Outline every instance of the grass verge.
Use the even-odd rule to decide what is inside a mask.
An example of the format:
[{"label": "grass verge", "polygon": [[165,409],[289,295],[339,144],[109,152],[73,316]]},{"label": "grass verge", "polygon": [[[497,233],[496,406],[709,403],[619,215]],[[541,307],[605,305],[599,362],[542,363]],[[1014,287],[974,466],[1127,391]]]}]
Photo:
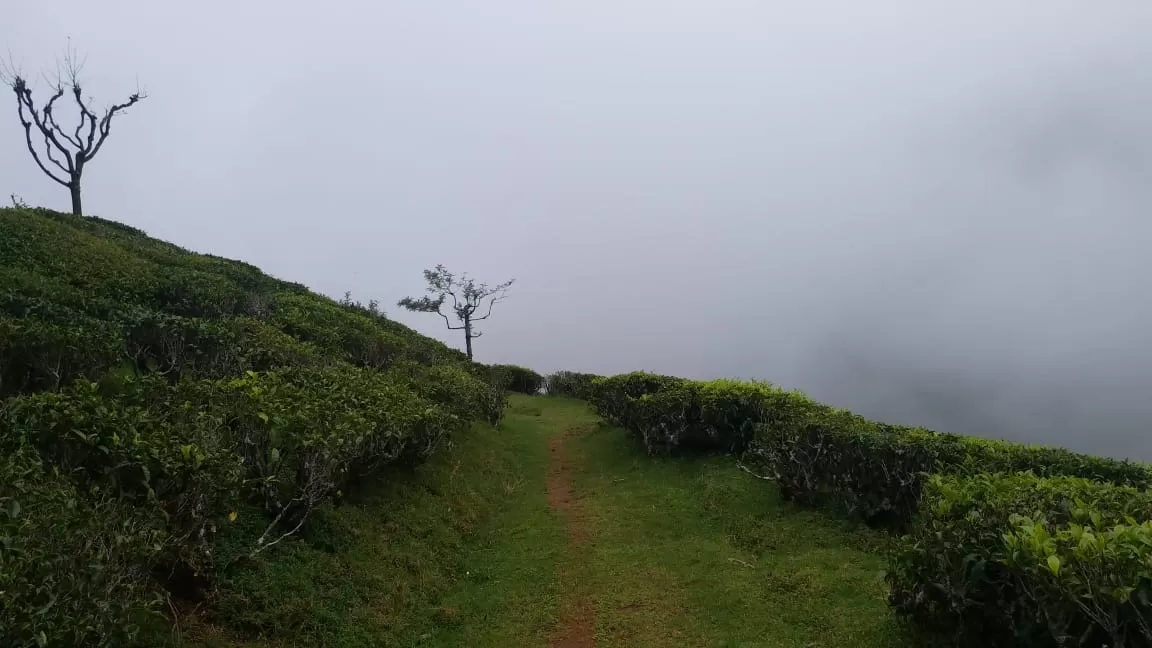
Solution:
[{"label": "grass verge", "polygon": [[575,480],[588,522],[595,530],[594,554],[586,570],[597,593],[597,647],[658,646],[875,648],[907,645],[886,604],[887,588],[882,579],[884,537],[795,507],[781,500],[774,486],[742,472],[730,457],[691,459],[649,458],[623,430],[599,426],[578,441],[585,468]]},{"label": "grass verge", "polygon": [[355,501],[321,514],[306,537],[278,548],[259,564],[231,575],[210,618],[199,617],[184,630],[181,645],[204,647],[257,647],[480,646],[539,645],[554,619],[556,599],[555,562],[565,543],[563,528],[546,507],[543,484],[548,461],[545,442],[530,417],[513,413],[499,430],[481,425],[418,470],[388,474]]}]

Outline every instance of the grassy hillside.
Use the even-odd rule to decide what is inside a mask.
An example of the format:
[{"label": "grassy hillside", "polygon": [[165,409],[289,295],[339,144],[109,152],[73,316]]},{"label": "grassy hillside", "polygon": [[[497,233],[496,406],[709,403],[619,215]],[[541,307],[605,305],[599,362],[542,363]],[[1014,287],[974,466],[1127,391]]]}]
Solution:
[{"label": "grassy hillside", "polygon": [[307,532],[320,514],[356,492],[367,476],[423,462],[453,435],[466,434],[475,421],[497,422],[505,399],[488,369],[469,363],[463,355],[384,317],[371,306],[336,302],[270,276],[247,264],[187,251],[119,223],[34,209],[0,208],[0,437],[0,645],[155,645],[148,633],[182,605],[217,601],[230,578],[275,552],[278,544]]}]

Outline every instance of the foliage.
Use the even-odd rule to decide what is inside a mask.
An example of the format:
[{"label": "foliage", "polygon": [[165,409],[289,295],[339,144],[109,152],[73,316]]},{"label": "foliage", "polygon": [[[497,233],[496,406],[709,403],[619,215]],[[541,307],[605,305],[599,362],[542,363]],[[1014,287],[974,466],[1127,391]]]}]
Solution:
[{"label": "foliage", "polygon": [[0,482],[0,645],[155,645],[141,630],[158,619],[155,606],[166,596],[215,601],[232,577],[306,531],[316,512],[330,509],[383,470],[418,465],[477,420],[499,423],[506,400],[504,389],[460,353],[386,318],[373,303],[336,302],[266,275],[250,265],[186,251],[116,222],[21,207],[0,210],[0,398]]},{"label": "foliage", "polygon": [[1089,456],[1062,449],[1026,445],[932,432],[925,429],[879,424],[842,410],[827,410],[782,423],[764,423],[748,453],[764,473],[774,478],[786,494],[804,503],[831,502],[850,515],[901,530],[919,510],[923,484],[929,475],[939,473],[977,474],[1029,470],[1037,474],[1076,476],[1144,487],[1152,484],[1152,472],[1143,464]]},{"label": "foliage", "polygon": [[506,386],[489,372],[482,371],[479,364],[470,370],[458,365],[440,365],[430,366],[408,363],[394,371],[408,375],[412,389],[422,396],[440,405],[456,415],[462,420],[483,420],[493,426],[500,424],[507,402]]},{"label": "foliage", "polygon": [[[442,265],[438,265],[433,269],[424,271],[427,295],[419,298],[405,297],[398,302],[398,306],[414,312],[436,313],[444,319],[449,330],[464,330],[467,358],[472,359],[472,340],[481,336],[482,332],[475,328],[475,323],[490,318],[494,304],[504,299],[514,279],[492,286],[485,283],[478,283],[466,273],[459,276],[449,271]],[[448,299],[452,299],[450,309],[460,325],[456,326],[444,311]],[[487,308],[483,315],[478,314],[486,302]]]},{"label": "foliage", "polygon": [[898,529],[903,528],[918,510],[923,482],[930,474],[1031,471],[1039,475],[1069,475],[1143,487],[1152,486],[1152,471],[1145,464],[1090,456],[1058,448],[1027,445],[933,432],[927,429],[884,424],[817,403],[802,393],[785,391],[767,383],[727,380],[693,381],[645,373],[633,373],[591,380],[590,399],[604,418],[633,432],[651,453],[673,451],[739,453],[758,472],[775,480],[786,496],[806,504],[833,504],[852,517]]},{"label": "foliage", "polygon": [[635,415],[634,401],[642,396],[656,393],[664,389],[683,383],[685,379],[642,372],[631,373],[594,379],[591,385],[591,401],[600,416],[612,424],[636,432],[633,422]]},{"label": "foliage", "polygon": [[393,465],[356,494],[317,511],[298,542],[282,543],[274,560],[257,560],[227,573],[217,602],[202,619],[184,619],[184,636],[189,645],[206,647],[264,645],[311,647],[444,646],[500,647],[544,644],[559,588],[554,562],[568,542],[562,523],[548,508],[544,482],[549,460],[545,438],[528,420],[510,420],[506,431],[477,424],[416,470]]},{"label": "foliage", "polygon": [[1150,595],[1152,552],[1152,472],[1145,464],[1083,455],[1063,449],[982,439],[875,422],[767,384],[730,381],[699,382],[641,373],[592,380],[588,396],[604,418],[633,432],[651,453],[674,451],[724,451],[738,453],[747,470],[776,482],[784,497],[809,506],[832,507],[853,518],[896,531],[912,530],[893,560],[892,603],[922,628],[943,630],[950,640],[962,645],[1152,645]]},{"label": "foliage", "polygon": [[549,375],[545,379],[544,389],[550,395],[571,397],[590,401],[593,397],[592,384],[595,379],[603,377],[595,374],[566,371],[559,371]]},{"label": "foliage", "polygon": [[495,380],[502,382],[509,391],[530,395],[538,394],[544,384],[544,377],[531,369],[515,365],[505,364],[503,365],[494,365],[489,368],[496,376]]},{"label": "foliage", "polygon": [[37,646],[95,646],[111,648],[135,644],[143,635],[161,600],[149,572],[160,535],[149,512],[124,505],[107,496],[83,494],[57,470],[46,468],[31,447],[19,445],[0,454],[0,593],[0,644],[17,648]]},{"label": "foliage", "polygon": [[116,324],[78,315],[70,324],[48,321],[35,316],[16,318],[0,315],[0,397],[15,394],[57,389],[79,378],[99,376],[118,365],[123,356],[120,332]]},{"label": "foliage", "polygon": [[466,356],[386,318],[376,310],[348,302],[340,304],[293,284],[277,280],[244,263],[191,252],[150,238],[138,230],[98,218],[79,218],[42,209],[4,208],[0,210],[0,339],[0,396],[56,389],[82,377],[93,381],[127,361],[139,372],[161,372],[172,377],[218,377],[303,362],[309,364],[341,361],[382,370],[401,359],[430,364],[466,362]]},{"label": "foliage", "polygon": [[888,578],[892,585],[892,601],[898,610],[955,645],[1104,646],[1152,646],[1152,583],[1148,570],[1152,560],[1152,494],[1145,490],[1073,477],[1040,478],[1028,472],[1008,475],[934,476],[928,482],[921,516],[893,559]]},{"label": "foliage", "polygon": [[682,451],[707,452],[715,451],[740,452],[749,444],[758,423],[790,420],[823,408],[798,392],[786,392],[768,383],[719,380],[702,382],[638,372],[590,381],[588,392],[599,413],[611,422],[626,428],[638,436],[649,452]]}]

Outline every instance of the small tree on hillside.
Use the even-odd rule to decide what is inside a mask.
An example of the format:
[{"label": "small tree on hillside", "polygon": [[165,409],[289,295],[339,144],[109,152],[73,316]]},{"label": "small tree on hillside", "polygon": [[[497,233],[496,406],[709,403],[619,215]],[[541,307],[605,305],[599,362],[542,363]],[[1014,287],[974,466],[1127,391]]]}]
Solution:
[{"label": "small tree on hillside", "polygon": [[[37,165],[48,177],[70,190],[73,214],[82,216],[81,179],[86,166],[100,151],[108,136],[113,118],[145,98],[145,94],[138,90],[124,102],[107,107],[100,117],[92,108],[92,98],[84,99],[79,77],[85,64],[77,59],[75,51],[69,47],[53,81],[49,79],[53,93],[39,109],[34,102],[28,79],[11,65],[0,65],[0,81],[12,89],[17,99],[19,120],[25,131],[27,147]],[[79,112],[79,121],[74,130],[62,128],[55,114],[56,102],[67,94],[73,99]],[[34,141],[42,137],[43,145],[38,147]]]},{"label": "small tree on hillside", "polygon": [[[492,287],[482,283],[478,284],[465,273],[458,277],[449,271],[442,265],[437,265],[434,270],[424,270],[424,276],[428,284],[427,291],[430,295],[419,298],[406,297],[398,302],[399,306],[411,311],[418,312],[436,313],[443,317],[449,330],[464,330],[466,342],[466,351],[469,359],[473,359],[472,340],[481,336],[481,332],[474,327],[474,323],[489,318],[494,304],[504,299],[514,279]],[[454,325],[444,310],[449,297],[452,301],[451,308],[456,318],[462,324]],[[483,315],[476,315],[481,309],[485,310]]]}]

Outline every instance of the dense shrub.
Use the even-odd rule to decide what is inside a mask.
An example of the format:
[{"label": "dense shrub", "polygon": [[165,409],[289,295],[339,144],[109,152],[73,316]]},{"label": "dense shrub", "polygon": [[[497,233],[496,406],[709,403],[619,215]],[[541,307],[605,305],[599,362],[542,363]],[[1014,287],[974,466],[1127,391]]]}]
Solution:
[{"label": "dense shrub", "polygon": [[827,409],[799,393],[783,391],[767,383],[720,380],[701,382],[641,373],[634,373],[610,378],[592,379],[589,385],[590,398],[602,415],[611,422],[622,425],[638,436],[649,452],[672,451],[712,451],[741,452],[754,436],[757,425],[767,422],[780,425]]},{"label": "dense shrub", "polygon": [[633,419],[636,414],[634,404],[636,399],[648,394],[654,394],[664,389],[687,382],[683,379],[644,372],[633,372],[626,374],[594,379],[591,385],[591,401],[598,413],[610,423],[634,431]]},{"label": "dense shrub", "polygon": [[0,266],[21,269],[46,276],[81,290],[91,296],[130,303],[143,300],[154,293],[157,282],[156,265],[131,253],[112,241],[68,226],[52,218],[46,218],[33,210],[0,209]]},{"label": "dense shrub", "polygon": [[121,308],[121,304],[113,300],[99,298],[58,280],[18,267],[0,267],[0,314],[17,318],[32,317],[58,324],[70,324],[78,317],[93,317],[106,320]]},{"label": "dense shrub", "polygon": [[162,536],[148,510],[125,506],[105,496],[86,496],[57,471],[46,468],[33,450],[19,445],[0,454],[0,644],[20,648],[39,646],[84,646],[115,647],[136,645],[161,600],[149,572],[157,542]]},{"label": "dense shrub", "polygon": [[239,373],[245,369],[241,352],[241,340],[244,328],[243,323],[234,319],[215,320],[180,316],[140,309],[136,309],[122,315],[123,336],[126,355],[138,373],[155,373],[177,380],[183,376],[218,378]]},{"label": "dense shrub", "polygon": [[494,381],[490,372],[478,371],[459,365],[439,365],[431,366],[407,362],[394,368],[394,373],[405,376],[414,391],[429,400],[440,405],[463,421],[482,420],[497,426],[502,419],[507,400],[504,384],[498,380]]},{"label": "dense shrub", "polygon": [[100,384],[81,382],[56,393],[43,393],[9,400],[0,417],[0,454],[28,447],[95,502],[106,500],[153,513],[157,532],[154,567],[164,580],[184,579],[180,586],[198,592],[211,585],[212,572],[231,561],[213,555],[215,533],[228,526],[246,501],[257,505],[268,517],[245,551],[251,555],[300,530],[314,509],[355,488],[361,479],[392,462],[422,462],[452,434],[464,430],[474,418],[487,415],[489,388],[461,368],[422,368],[420,375],[397,375],[340,365],[329,367],[297,368],[218,381],[185,381],[173,384],[157,376],[123,377]]},{"label": "dense shrub", "polygon": [[249,317],[239,319],[241,330],[240,349],[241,363],[246,370],[263,371],[284,367],[297,366],[312,366],[330,364],[335,360],[310,343],[303,342],[265,321]]},{"label": "dense shrub", "polygon": [[1145,490],[1071,477],[1039,478],[1027,472],[1013,475],[934,476],[927,484],[922,514],[894,558],[889,574],[895,608],[955,645],[970,646],[1152,646],[1152,522],[1152,494]]},{"label": "dense shrub", "polygon": [[492,365],[489,370],[496,376],[495,380],[502,382],[509,391],[532,395],[537,394],[544,385],[544,376],[530,369],[515,365]]},{"label": "dense shrub", "polygon": [[186,317],[220,317],[235,313],[244,302],[247,293],[227,278],[220,275],[198,270],[175,267],[168,267],[159,272],[154,298],[161,309],[167,312]]},{"label": "dense shrub", "polygon": [[219,570],[229,570],[304,530],[314,510],[328,507],[386,465],[419,463],[475,420],[499,421],[505,404],[504,388],[478,375],[466,356],[389,319],[371,307],[338,303],[239,262],[192,253],[111,221],[24,208],[0,210],[0,399],[0,456],[0,645],[156,645],[140,636],[141,625],[159,618],[154,611],[165,586],[175,596],[200,597],[219,582]]},{"label": "dense shrub", "polygon": [[0,398],[13,394],[60,388],[82,377],[98,377],[120,363],[123,357],[123,348],[119,328],[116,324],[78,315],[69,324],[46,321],[34,316],[15,318],[0,315]]},{"label": "dense shrub", "polygon": [[411,390],[403,379],[364,369],[337,366],[323,369],[293,369],[264,374],[252,373],[214,385],[210,397],[212,407],[226,418],[234,452],[240,456],[246,471],[246,482],[256,492],[268,510],[283,521],[275,529],[284,528],[287,521],[297,522],[325,499],[380,466],[404,457],[416,460],[427,456],[447,434],[464,423],[455,414],[434,406]]},{"label": "dense shrub", "polygon": [[411,331],[382,317],[310,294],[295,292],[279,292],[271,296],[270,320],[275,326],[302,341],[313,344],[320,350],[357,365],[383,370],[401,358],[428,364],[466,361],[466,356],[451,351],[441,343],[417,336]]},{"label": "dense shrub", "polygon": [[661,390],[629,401],[632,411],[629,415],[633,430],[644,442],[650,453],[660,450],[716,451],[740,453],[747,447],[758,425],[767,422],[776,425],[784,425],[826,409],[799,393],[783,391],[767,383],[716,380],[706,382],[686,381],[666,384]]},{"label": "dense shrub", "polygon": [[58,389],[79,378],[96,379],[128,362],[137,373],[162,373],[174,380],[189,377],[218,377],[299,364],[315,365],[341,361],[382,370],[403,359],[426,364],[467,363],[466,356],[389,319],[373,308],[338,303],[293,284],[271,278],[250,265],[213,256],[195,254],[171,244],[151,239],[136,229],[96,218],[81,218],[40,209],[0,209],[0,396]]},{"label": "dense shrub", "polygon": [[559,371],[545,377],[544,388],[549,395],[565,396],[587,400],[592,400],[592,384],[595,379],[603,377],[595,374],[582,373],[567,371]]},{"label": "dense shrub", "polygon": [[832,502],[854,517],[902,529],[919,509],[923,484],[929,475],[937,473],[975,474],[1029,470],[1040,475],[1067,475],[1145,487],[1152,484],[1152,472],[1143,464],[1088,456],[1061,449],[1032,446],[934,432],[924,429],[882,425],[844,411],[828,410],[783,423],[767,423],[761,426],[755,442],[750,446],[749,457],[767,475],[775,479],[786,495],[805,503]]},{"label": "dense shrub", "polygon": [[156,512],[163,521],[163,558],[169,566],[183,565],[195,571],[205,569],[214,530],[223,525],[229,511],[234,510],[241,492],[244,475],[241,459],[230,442],[223,417],[188,399],[195,394],[189,386],[174,387],[158,377],[126,378],[102,385],[82,381],[58,393],[44,393],[11,400],[6,404],[0,426],[7,426],[8,434],[0,440],[0,451],[22,446],[35,448],[41,458],[72,480],[80,491]]}]

